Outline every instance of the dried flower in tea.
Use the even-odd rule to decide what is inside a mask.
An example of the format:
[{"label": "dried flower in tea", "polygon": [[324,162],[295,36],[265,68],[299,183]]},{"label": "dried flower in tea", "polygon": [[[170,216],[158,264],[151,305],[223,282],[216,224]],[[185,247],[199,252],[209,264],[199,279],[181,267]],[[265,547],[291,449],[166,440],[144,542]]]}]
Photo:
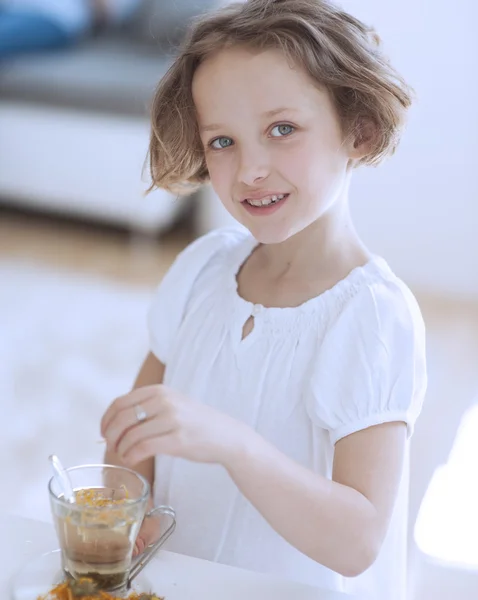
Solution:
[{"label": "dried flower in tea", "polygon": [[113,594],[103,591],[99,591],[93,581],[87,578],[85,578],[75,581],[62,583],[56,586],[46,595],[38,597],[38,600],[163,600],[165,599],[152,593],[151,594],[132,592],[126,598],[122,597],[118,597]]}]

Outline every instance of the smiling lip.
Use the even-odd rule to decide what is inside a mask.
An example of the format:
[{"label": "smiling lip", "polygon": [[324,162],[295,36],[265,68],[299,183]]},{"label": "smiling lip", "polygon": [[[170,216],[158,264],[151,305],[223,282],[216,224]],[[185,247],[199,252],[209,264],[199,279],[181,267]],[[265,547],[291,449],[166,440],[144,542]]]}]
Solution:
[{"label": "smiling lip", "polygon": [[263,190],[259,190],[261,191],[251,192],[246,196],[241,199],[241,202],[245,202],[248,200],[260,200],[273,196],[284,195],[286,194],[282,192]]},{"label": "smiling lip", "polygon": [[[289,198],[289,194],[285,194],[283,198],[273,203],[267,205],[257,206],[250,204],[246,200],[242,201],[242,205],[249,214],[256,216],[261,216],[263,217],[271,214],[279,210],[286,203]],[[260,200],[269,196],[262,194],[262,195],[255,199]]]}]

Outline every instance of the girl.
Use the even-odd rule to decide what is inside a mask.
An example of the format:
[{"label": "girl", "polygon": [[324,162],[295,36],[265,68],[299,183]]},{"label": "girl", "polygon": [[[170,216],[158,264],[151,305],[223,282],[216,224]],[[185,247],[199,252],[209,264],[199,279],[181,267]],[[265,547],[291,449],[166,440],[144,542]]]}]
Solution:
[{"label": "girl", "polygon": [[[171,190],[189,190],[209,180],[223,204],[246,230],[218,230],[199,239],[180,254],[158,289],[150,313],[151,348],[132,392],[114,401],[102,419],[102,432],[108,443],[106,462],[135,467],[154,484],[154,503],[169,503],[178,511],[178,527],[168,546],[170,550],[258,571],[273,573],[330,589],[364,593],[367,599],[398,600],[404,596],[409,441],[425,392],[424,326],[414,297],[387,265],[364,246],[353,227],[348,206],[349,186],[354,167],[376,164],[395,150],[411,91],[379,52],[377,36],[360,22],[324,0],[251,0],[226,7],[196,24],[176,61],[160,85],[154,101],[150,155],[154,185]],[[141,550],[149,533],[146,529],[137,543]]]}]

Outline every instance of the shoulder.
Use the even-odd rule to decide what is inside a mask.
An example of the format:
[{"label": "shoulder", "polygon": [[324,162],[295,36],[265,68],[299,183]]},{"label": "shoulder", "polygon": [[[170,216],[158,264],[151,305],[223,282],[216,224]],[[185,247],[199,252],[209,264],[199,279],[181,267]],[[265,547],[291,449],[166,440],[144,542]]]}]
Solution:
[{"label": "shoulder", "polygon": [[213,231],[197,239],[180,252],[155,291],[153,296],[148,319],[151,342],[151,350],[163,363],[167,364],[173,342],[187,309],[193,290],[197,290],[200,282],[205,289],[218,279],[217,266],[228,268],[233,265],[244,244],[248,244],[252,238],[248,232],[237,228],[225,228]]},{"label": "shoulder", "polygon": [[224,258],[228,256],[249,239],[251,238],[250,233],[238,227],[228,227],[214,230],[200,237],[186,247],[183,251],[179,253],[172,267],[185,266],[191,263],[198,266],[205,266],[212,258]]},{"label": "shoulder", "polygon": [[338,308],[330,332],[346,335],[358,330],[364,333],[368,333],[367,338],[383,339],[390,336],[393,331],[402,330],[411,334],[419,341],[425,338],[425,328],[420,308],[415,297],[409,288],[399,277],[395,275],[386,262],[381,257],[377,257],[363,268]]}]

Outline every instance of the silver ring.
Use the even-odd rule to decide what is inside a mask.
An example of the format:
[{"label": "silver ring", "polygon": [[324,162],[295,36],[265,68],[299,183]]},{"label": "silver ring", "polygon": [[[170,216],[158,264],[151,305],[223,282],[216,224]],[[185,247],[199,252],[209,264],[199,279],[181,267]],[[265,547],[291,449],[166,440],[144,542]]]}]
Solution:
[{"label": "silver ring", "polygon": [[135,405],[134,408],[136,414],[136,418],[138,423],[141,423],[147,420],[148,416],[145,410],[139,405]]}]

